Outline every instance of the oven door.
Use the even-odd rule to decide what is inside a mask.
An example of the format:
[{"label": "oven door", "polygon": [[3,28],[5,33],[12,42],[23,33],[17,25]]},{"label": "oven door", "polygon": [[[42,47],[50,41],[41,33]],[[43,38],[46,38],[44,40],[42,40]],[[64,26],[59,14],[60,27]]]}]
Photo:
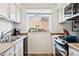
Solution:
[{"label": "oven door", "polygon": [[63,52],[59,51],[56,47],[55,49],[55,56],[64,56]]},{"label": "oven door", "polygon": [[58,56],[65,56],[66,54],[66,50],[61,47],[60,45],[56,44],[55,45],[55,55]]},{"label": "oven door", "polygon": [[55,43],[55,55],[58,56],[68,56],[68,46],[66,45],[61,45],[57,43]]}]

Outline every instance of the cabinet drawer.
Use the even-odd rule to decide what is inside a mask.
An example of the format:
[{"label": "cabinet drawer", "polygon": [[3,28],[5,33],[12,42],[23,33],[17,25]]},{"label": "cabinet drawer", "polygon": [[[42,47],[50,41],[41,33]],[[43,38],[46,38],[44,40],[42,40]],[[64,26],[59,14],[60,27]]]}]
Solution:
[{"label": "cabinet drawer", "polygon": [[19,43],[18,41],[16,45],[15,43],[15,51],[20,50],[18,49],[23,48],[23,40],[20,39]]},{"label": "cabinet drawer", "polygon": [[69,48],[69,55],[72,56],[79,56],[79,51],[76,50],[72,48]]},{"label": "cabinet drawer", "polygon": [[15,56],[19,56],[23,55],[23,39],[18,39],[21,41],[18,41],[15,45]]},{"label": "cabinet drawer", "polygon": [[15,55],[18,56],[23,56],[23,48],[20,48],[20,49],[16,51]]}]

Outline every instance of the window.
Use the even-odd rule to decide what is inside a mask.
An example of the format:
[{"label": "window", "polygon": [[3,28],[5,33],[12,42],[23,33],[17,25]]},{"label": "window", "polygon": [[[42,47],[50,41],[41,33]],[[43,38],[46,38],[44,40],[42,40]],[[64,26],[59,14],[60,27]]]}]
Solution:
[{"label": "window", "polygon": [[28,23],[27,28],[28,26],[27,31],[30,32],[50,32],[50,25],[51,27],[50,23],[51,15],[50,13],[45,13],[41,12],[43,13],[27,13],[26,15],[27,19],[26,17],[27,21],[27,25]]}]

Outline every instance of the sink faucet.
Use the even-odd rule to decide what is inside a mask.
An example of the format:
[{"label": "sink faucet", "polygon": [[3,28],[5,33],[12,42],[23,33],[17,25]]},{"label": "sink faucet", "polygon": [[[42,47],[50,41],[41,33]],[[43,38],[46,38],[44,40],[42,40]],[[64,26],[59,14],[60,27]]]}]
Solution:
[{"label": "sink faucet", "polygon": [[3,32],[5,31],[1,32],[0,41],[0,42],[5,41],[3,42],[10,41],[10,37],[11,37],[9,33],[11,33],[11,31],[9,31],[5,33]]},{"label": "sink faucet", "polygon": [[3,39],[3,33],[5,32],[1,32],[1,36],[0,39]]},{"label": "sink faucet", "polygon": [[0,41],[1,42],[2,42],[3,36],[3,32],[1,32]]}]

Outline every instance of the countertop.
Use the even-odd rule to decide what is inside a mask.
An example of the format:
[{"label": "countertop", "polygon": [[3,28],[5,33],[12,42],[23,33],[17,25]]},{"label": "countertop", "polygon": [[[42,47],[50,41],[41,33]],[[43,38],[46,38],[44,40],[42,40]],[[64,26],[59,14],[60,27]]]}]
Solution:
[{"label": "countertop", "polygon": [[[13,46],[14,46],[15,43],[0,43],[0,54],[11,48]],[[27,37],[27,35],[20,35],[21,39]],[[17,38],[17,40],[18,40],[18,39]]]},{"label": "countertop", "polygon": [[79,50],[79,43],[68,43],[69,46],[74,49]]},{"label": "countertop", "polygon": [[27,37],[27,35],[20,35],[21,38],[23,38]]},{"label": "countertop", "polygon": [[15,44],[9,43],[0,43],[0,54],[4,52],[13,46]]}]

